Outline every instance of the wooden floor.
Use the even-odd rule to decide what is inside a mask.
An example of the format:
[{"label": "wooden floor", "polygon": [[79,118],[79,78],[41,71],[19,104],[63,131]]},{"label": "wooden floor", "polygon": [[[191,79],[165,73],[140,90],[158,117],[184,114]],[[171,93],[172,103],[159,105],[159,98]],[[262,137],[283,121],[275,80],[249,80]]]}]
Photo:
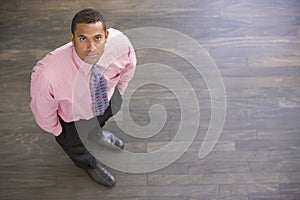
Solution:
[{"label": "wooden floor", "polygon": [[[150,0],[136,1],[114,0],[109,1],[99,0],[50,1],[42,0],[6,0],[0,2],[1,47],[0,52],[1,73],[0,88],[1,93],[0,106],[1,115],[0,164],[0,200],[61,199],[144,200],[300,200],[300,0],[211,0]],[[218,66],[225,84],[227,100],[227,113],[225,125],[219,141],[211,153],[205,158],[200,160],[197,155],[203,136],[207,129],[210,117],[210,98],[202,77],[197,75],[185,61],[163,52],[144,50],[137,51],[139,63],[157,62],[170,65],[184,74],[197,93],[201,114],[198,134],[192,146],[182,157],[168,167],[151,173],[139,174],[124,173],[112,169],[118,184],[112,189],[107,189],[92,182],[84,171],[74,166],[55,141],[53,136],[42,131],[35,123],[29,107],[29,90],[30,72],[36,61],[52,50],[68,41],[70,22],[76,11],[87,7],[92,7],[104,12],[108,26],[124,31],[147,26],[169,28],[188,35],[204,46]],[[159,147],[172,139],[177,130],[180,119],[180,111],[176,97],[165,87],[147,85],[137,91],[131,102],[131,113],[137,124],[145,124],[149,122],[147,109],[153,104],[160,103],[165,107],[168,113],[168,119],[163,129],[154,137],[146,139],[135,139],[126,135],[118,128],[113,120],[108,123],[107,129],[112,130],[126,141],[126,149],[138,152],[147,152]]]}]

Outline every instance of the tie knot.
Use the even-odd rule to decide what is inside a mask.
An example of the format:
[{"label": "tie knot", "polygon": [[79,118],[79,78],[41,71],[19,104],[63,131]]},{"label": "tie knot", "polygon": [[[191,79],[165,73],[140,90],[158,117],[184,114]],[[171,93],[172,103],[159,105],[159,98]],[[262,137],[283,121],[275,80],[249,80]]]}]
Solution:
[{"label": "tie knot", "polygon": [[97,74],[98,72],[98,65],[97,64],[93,64],[92,69],[93,72]]}]

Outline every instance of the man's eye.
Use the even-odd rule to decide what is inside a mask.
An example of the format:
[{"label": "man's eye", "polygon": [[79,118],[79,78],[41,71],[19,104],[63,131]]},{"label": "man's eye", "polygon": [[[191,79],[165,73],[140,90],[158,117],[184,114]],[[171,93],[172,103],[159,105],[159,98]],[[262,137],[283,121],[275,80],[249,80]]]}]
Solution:
[{"label": "man's eye", "polygon": [[96,36],[96,40],[101,40],[101,36]]},{"label": "man's eye", "polygon": [[82,37],[80,37],[80,41],[86,41],[86,38]]}]

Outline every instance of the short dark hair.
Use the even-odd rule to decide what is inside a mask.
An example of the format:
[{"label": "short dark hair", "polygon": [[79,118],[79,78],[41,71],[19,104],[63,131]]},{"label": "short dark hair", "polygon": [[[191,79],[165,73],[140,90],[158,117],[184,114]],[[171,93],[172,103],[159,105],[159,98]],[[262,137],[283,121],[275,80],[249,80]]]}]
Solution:
[{"label": "short dark hair", "polygon": [[92,23],[101,22],[103,26],[104,31],[106,31],[106,26],[105,21],[103,16],[100,12],[96,10],[91,8],[86,8],[88,9],[84,9],[76,13],[72,20],[71,27],[71,31],[74,35],[76,29],[76,25],[80,23]]}]

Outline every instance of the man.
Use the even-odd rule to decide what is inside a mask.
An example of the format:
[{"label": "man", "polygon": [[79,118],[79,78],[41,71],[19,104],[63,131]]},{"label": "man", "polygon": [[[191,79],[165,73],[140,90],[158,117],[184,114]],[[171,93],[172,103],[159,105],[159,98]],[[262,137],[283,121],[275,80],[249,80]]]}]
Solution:
[{"label": "man", "polygon": [[103,167],[85,147],[79,135],[75,125],[79,121],[89,121],[95,119],[100,123],[101,128],[94,132],[99,144],[105,145],[114,149],[123,149],[123,141],[113,134],[107,131],[102,131],[105,122],[119,110],[121,105],[121,97],[133,76],[136,64],[136,58],[132,46],[127,37],[120,32],[111,28],[107,30],[102,14],[93,9],[84,9],[76,14],[72,20],[70,36],[71,42],[66,44],[50,53],[38,62],[32,71],[30,92],[31,96],[30,106],[36,121],[39,126],[46,131],[51,133],[56,136],[56,140],[76,165],[85,170],[92,180],[100,184],[110,187],[115,186],[115,179],[111,173]]}]

